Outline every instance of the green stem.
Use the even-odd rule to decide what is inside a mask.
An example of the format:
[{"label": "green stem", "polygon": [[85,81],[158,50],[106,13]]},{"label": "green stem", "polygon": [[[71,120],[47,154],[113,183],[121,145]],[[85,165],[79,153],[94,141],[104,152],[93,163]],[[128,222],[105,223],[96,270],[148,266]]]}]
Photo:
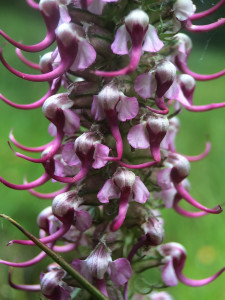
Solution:
[{"label": "green stem", "polygon": [[3,214],[0,214],[0,218],[1,217],[8,220],[31,240],[41,249],[57,263],[69,274],[80,284],[82,288],[86,289],[95,299],[100,300],[109,300],[104,295],[89,282],[78,272],[68,263],[59,255],[57,254],[49,248],[38,239],[29,232],[26,230],[18,223],[14,220],[8,216]]}]

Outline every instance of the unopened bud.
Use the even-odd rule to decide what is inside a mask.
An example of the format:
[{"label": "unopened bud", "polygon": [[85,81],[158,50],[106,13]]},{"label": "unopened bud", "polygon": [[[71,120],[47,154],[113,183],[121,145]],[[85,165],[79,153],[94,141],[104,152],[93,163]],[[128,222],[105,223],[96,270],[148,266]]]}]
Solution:
[{"label": "unopened bud", "polygon": [[157,96],[161,98],[167,91],[169,89],[173,82],[175,78],[176,74],[176,68],[172,62],[165,60],[158,65],[155,72],[155,76],[157,83],[157,90],[156,92]]},{"label": "unopened bud", "polygon": [[185,179],[189,174],[190,172],[190,164],[188,160],[183,156],[179,154],[175,153],[170,153],[168,157],[168,162],[170,162],[173,166],[172,170],[171,171],[171,178],[174,182],[178,183]]},{"label": "unopened bud", "polygon": [[135,181],[136,176],[135,175],[133,172],[128,170],[124,168],[118,168],[116,172],[114,174],[112,178],[113,181],[116,186],[121,190],[124,188],[132,188],[133,185]]}]

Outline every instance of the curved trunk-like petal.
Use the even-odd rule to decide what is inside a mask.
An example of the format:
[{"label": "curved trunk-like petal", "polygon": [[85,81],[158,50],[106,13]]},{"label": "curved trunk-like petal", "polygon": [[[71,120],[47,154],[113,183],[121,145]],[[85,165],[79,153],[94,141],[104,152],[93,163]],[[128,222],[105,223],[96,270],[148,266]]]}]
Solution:
[{"label": "curved trunk-like petal", "polygon": [[208,155],[211,149],[211,144],[210,142],[206,142],[205,150],[200,154],[195,156],[191,156],[183,155],[184,157],[188,159],[188,161],[198,161],[202,159]]},{"label": "curved trunk-like petal", "polygon": [[68,183],[66,186],[59,190],[51,193],[41,193],[36,191],[32,189],[29,189],[29,192],[33,195],[39,198],[44,199],[52,199],[58,195],[62,193],[66,192],[70,189],[70,185]]},{"label": "curved trunk-like petal", "polygon": [[177,57],[175,59],[176,64],[181,72],[191,75],[195,80],[202,81],[206,81],[215,79],[220,77],[224,75],[225,75],[225,69],[217,73],[206,75],[200,74],[193,72],[188,68],[187,63],[182,61]]},{"label": "curved trunk-like petal", "polygon": [[37,256],[30,260],[25,262],[20,263],[16,263],[3,260],[0,260],[0,264],[8,265],[8,266],[20,268],[28,267],[33,265],[39,262],[44,259],[47,255],[44,251],[40,252]]},{"label": "curved trunk-like petal", "polygon": [[182,270],[179,268],[176,269],[176,273],[177,277],[182,283],[187,285],[190,286],[197,287],[206,285],[212,282],[217,278],[225,271],[225,267],[212,276],[204,279],[198,280],[196,280],[190,279],[186,277],[182,274]]},{"label": "curved trunk-like petal", "polygon": [[196,13],[191,16],[190,15],[190,20],[197,20],[205,17],[208,16],[213,13],[221,7],[225,2],[225,0],[221,0],[216,4],[214,5],[210,8],[209,9],[199,13]]},{"label": "curved trunk-like petal", "polygon": [[189,203],[193,206],[199,209],[208,213],[217,214],[221,213],[222,211],[221,205],[220,207],[218,204],[218,206],[212,209],[210,209],[204,206],[199,203],[193,198],[190,195],[181,184],[174,183],[174,185],[179,195]]},{"label": "curved trunk-like petal", "polygon": [[200,33],[203,32],[207,32],[216,29],[225,24],[225,18],[222,18],[218,20],[217,21],[210,24],[204,25],[193,25],[190,20],[188,20],[184,28],[190,32],[196,32]]},{"label": "curved trunk-like petal", "polygon": [[9,138],[15,146],[16,146],[21,149],[25,151],[32,152],[41,152],[48,148],[49,147],[50,147],[53,141],[52,141],[49,143],[45,145],[38,147],[28,147],[21,144],[16,140],[11,130],[9,137]]},{"label": "curved trunk-like petal", "polygon": [[39,64],[37,64],[29,60],[25,57],[24,56],[19,48],[16,48],[16,53],[19,58],[23,63],[32,68],[38,70],[40,70],[40,68]]},{"label": "curved trunk-like petal", "polygon": [[50,87],[47,93],[40,99],[32,103],[28,104],[18,104],[13,102],[6,98],[1,94],[0,95],[0,99],[1,99],[6,103],[11,106],[18,109],[29,110],[38,108],[42,106],[46,99],[53,95],[57,93],[60,87],[60,81],[59,84],[56,85],[54,89],[53,89]]},{"label": "curved trunk-like petal", "polygon": [[45,183],[50,180],[51,177],[45,172],[42,176],[34,181],[20,185],[11,183],[7,181],[1,177],[0,178],[0,182],[4,184],[4,185],[9,187],[10,188],[18,190],[26,190],[34,188],[39,186]]},{"label": "curved trunk-like petal", "polygon": [[[59,230],[54,233],[50,235],[39,239],[42,243],[46,244],[49,243],[53,243],[55,242],[62,237],[63,237],[64,234],[67,233],[71,226],[73,221],[74,213],[75,212],[70,212],[65,219],[64,223],[62,225]],[[15,244],[19,244],[32,246],[36,244],[32,241],[28,240],[11,240],[8,244],[8,245]]]},{"label": "curved trunk-like petal", "polygon": [[119,201],[119,211],[117,216],[112,222],[110,226],[110,230],[114,232],[115,231],[119,230],[121,226],[122,226],[125,219],[128,208],[128,203],[130,199],[131,193],[131,192],[130,188],[125,188],[125,189],[121,191],[121,193]]},{"label": "curved trunk-like petal", "polygon": [[192,218],[196,218],[204,216],[208,214],[208,213],[203,211],[199,212],[191,212],[184,209],[178,206],[179,201],[182,199],[178,194],[178,197],[175,198],[173,205],[174,210],[179,214],[186,217]]}]

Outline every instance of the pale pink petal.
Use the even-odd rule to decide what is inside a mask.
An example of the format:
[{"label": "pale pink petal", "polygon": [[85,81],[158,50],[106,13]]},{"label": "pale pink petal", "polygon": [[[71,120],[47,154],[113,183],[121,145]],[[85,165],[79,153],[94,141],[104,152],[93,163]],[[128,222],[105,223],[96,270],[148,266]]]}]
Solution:
[{"label": "pale pink petal", "polygon": [[116,33],[114,41],[111,46],[113,53],[121,55],[125,55],[129,53],[127,45],[127,43],[130,38],[125,26],[126,25],[121,25],[123,26],[119,27]]},{"label": "pale pink petal", "polygon": [[130,278],[132,274],[132,271],[129,260],[124,258],[119,258],[114,261],[109,263],[108,272],[112,281],[113,281],[115,285],[124,285]]},{"label": "pale pink petal", "polygon": [[146,201],[150,196],[150,194],[148,190],[144,184],[138,176],[136,176],[135,181],[133,187],[134,197],[135,201],[141,203],[145,203]]},{"label": "pale pink petal", "polygon": [[156,82],[155,77],[151,74],[153,73],[148,72],[140,75],[135,79],[134,88],[137,94],[141,97],[145,99],[152,97],[153,94],[156,89]]},{"label": "pale pink petal", "polygon": [[94,49],[86,40],[81,40],[83,41],[79,41],[78,50],[78,52],[74,62],[70,68],[71,71],[82,70],[87,68],[95,61],[96,57],[96,53]]},{"label": "pale pink petal", "polygon": [[88,11],[89,11],[94,14],[99,15],[101,15],[104,7],[106,4],[105,2],[104,4],[105,0],[104,2],[101,0],[93,0],[91,4],[88,7]]},{"label": "pale pink petal", "polygon": [[164,44],[158,37],[156,28],[153,26],[149,24],[149,26],[144,38],[145,40],[142,48],[144,51],[151,52],[157,52],[163,48]]},{"label": "pale pink petal", "polygon": [[190,0],[177,0],[174,5],[173,7],[174,11],[174,13],[176,17],[179,21],[184,21],[189,19],[194,13],[196,9],[195,5],[192,4],[194,3]]},{"label": "pale pink petal", "polygon": [[172,188],[166,189],[161,191],[161,197],[164,203],[167,208],[172,208],[173,206],[175,196],[177,193],[176,189],[173,186]]},{"label": "pale pink petal", "polygon": [[65,5],[61,5],[59,6],[60,12],[60,19],[61,23],[69,23],[71,20],[71,18],[68,12],[67,6]]},{"label": "pale pink petal", "polygon": [[90,228],[92,224],[92,219],[90,214],[89,213],[89,212],[82,210],[78,211],[75,211],[75,225],[76,227],[79,231],[84,232]]},{"label": "pale pink petal", "polygon": [[172,168],[163,168],[165,169],[161,169],[158,173],[157,178],[157,182],[159,186],[163,189],[168,189],[172,187],[172,182],[170,178],[170,175]]},{"label": "pale pink petal", "polygon": [[110,199],[112,199],[119,198],[120,194],[119,189],[116,187],[111,179],[108,179],[105,183],[102,188],[97,195],[97,197],[101,203],[108,203]]},{"label": "pale pink petal", "polygon": [[176,78],[173,82],[173,83],[164,95],[164,97],[172,100],[176,99],[178,96],[180,88],[178,83],[177,82]]},{"label": "pale pink petal", "polygon": [[64,109],[63,111],[65,118],[65,122],[63,130],[65,133],[70,134],[74,133],[79,129],[80,125],[80,119],[72,110],[68,109]]},{"label": "pale pink petal", "polygon": [[120,96],[120,100],[116,107],[116,109],[118,112],[118,119],[123,122],[124,122],[127,120],[133,119],[138,113],[139,109],[139,107],[137,99],[134,97],[129,97],[122,95]]},{"label": "pale pink petal", "polygon": [[162,278],[166,285],[170,286],[174,286],[178,284],[178,280],[173,266],[173,261],[174,260],[170,259],[163,268],[162,273]]},{"label": "pale pink petal", "polygon": [[100,121],[104,119],[105,119],[105,113],[99,101],[98,100],[98,96],[94,95],[96,96],[93,96],[93,100],[91,109],[91,113],[94,117],[96,121]]},{"label": "pale pink petal", "polygon": [[92,277],[87,266],[87,264],[85,260],[82,260],[76,259],[72,261],[72,267],[88,280],[90,282],[92,282]]},{"label": "pale pink petal", "polygon": [[103,158],[107,158],[109,154],[109,147],[108,147],[105,145],[98,143],[95,147],[95,151],[93,157],[95,161],[94,162],[92,165],[93,168],[95,169],[99,169],[105,166],[108,161],[109,160]]},{"label": "pale pink petal", "polygon": [[48,133],[52,136],[56,136],[57,132],[57,130],[56,126],[52,123],[51,122],[48,128]]},{"label": "pale pink petal", "polygon": [[136,149],[146,149],[150,146],[147,131],[145,125],[146,124],[140,124],[133,126],[129,131],[129,132],[127,136],[128,141],[131,146]]},{"label": "pale pink petal", "polygon": [[81,162],[77,156],[74,149],[74,143],[68,143],[63,146],[62,155],[63,160],[69,165],[72,166],[80,166],[81,164]]}]

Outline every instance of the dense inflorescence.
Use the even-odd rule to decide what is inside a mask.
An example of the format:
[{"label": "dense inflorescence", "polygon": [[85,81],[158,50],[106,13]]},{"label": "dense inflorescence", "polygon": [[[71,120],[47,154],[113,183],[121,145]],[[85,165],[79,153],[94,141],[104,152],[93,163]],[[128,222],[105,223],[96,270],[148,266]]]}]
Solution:
[{"label": "dense inflorescence", "polygon": [[[187,253],[182,245],[174,242],[164,244],[164,224],[160,209],[171,208],[185,217],[196,218],[223,212],[220,205],[208,208],[193,198],[189,192],[190,185],[188,178],[190,171],[190,162],[203,159],[210,152],[210,142],[206,144],[205,151],[197,156],[188,156],[177,153],[175,141],[179,128],[179,115],[183,109],[196,112],[206,111],[224,107],[225,103],[214,103],[199,106],[194,104],[195,81],[213,80],[225,74],[225,70],[209,75],[196,74],[188,68],[188,58],[192,48],[192,41],[184,31],[204,32],[216,29],[225,23],[224,17],[208,25],[193,25],[194,21],[212,14],[224,4],[222,0],[206,11],[195,13],[196,8],[191,0],[147,1],[127,0],[42,0],[38,3],[27,0],[27,4],[42,15],[47,31],[46,37],[36,45],[24,45],[15,41],[0,29],[0,36],[16,47],[17,57],[32,69],[39,70],[40,74],[25,74],[13,68],[4,58],[4,48],[0,52],[0,61],[11,73],[27,81],[49,83],[49,89],[41,99],[29,104],[17,104],[0,94],[2,101],[17,109],[28,110],[41,107],[45,118],[50,122],[48,131],[52,138],[48,144],[37,147],[31,147],[20,144],[11,131],[10,142],[22,151],[30,152],[30,156],[15,151],[17,157],[43,165],[43,175],[34,181],[17,184],[0,177],[1,183],[15,190],[27,190],[36,197],[53,200],[52,205],[45,208],[38,216],[37,223],[40,233],[39,240],[51,250],[61,253],[74,252],[74,259],[68,263],[93,286],[102,293],[90,296],[76,276],[71,276],[60,264],[52,263],[40,275],[40,284],[21,285],[13,283],[10,272],[9,284],[16,289],[39,292],[48,299],[58,300],[67,299],[135,299],[168,300],[173,298],[166,292],[156,290],[175,285],[179,282],[192,286],[200,286],[210,283],[223,272],[224,268],[212,276],[201,280],[190,279],[182,275]],[[130,281],[147,268],[157,268],[161,274],[162,280],[151,286],[148,295],[141,295]],[[1,264],[23,268],[37,264],[47,255],[44,251],[29,261],[21,263],[0,260]],[[51,180],[63,184],[62,189],[49,193],[41,193],[35,189]],[[37,52],[46,50],[38,65],[27,59],[25,52]],[[36,245],[33,240],[12,240],[8,244],[19,244],[23,247]],[[198,210],[188,211],[178,204],[183,199]],[[36,152],[41,153],[38,159],[31,155]],[[47,50],[53,43],[54,51]],[[86,249],[82,255],[78,248]]]}]

